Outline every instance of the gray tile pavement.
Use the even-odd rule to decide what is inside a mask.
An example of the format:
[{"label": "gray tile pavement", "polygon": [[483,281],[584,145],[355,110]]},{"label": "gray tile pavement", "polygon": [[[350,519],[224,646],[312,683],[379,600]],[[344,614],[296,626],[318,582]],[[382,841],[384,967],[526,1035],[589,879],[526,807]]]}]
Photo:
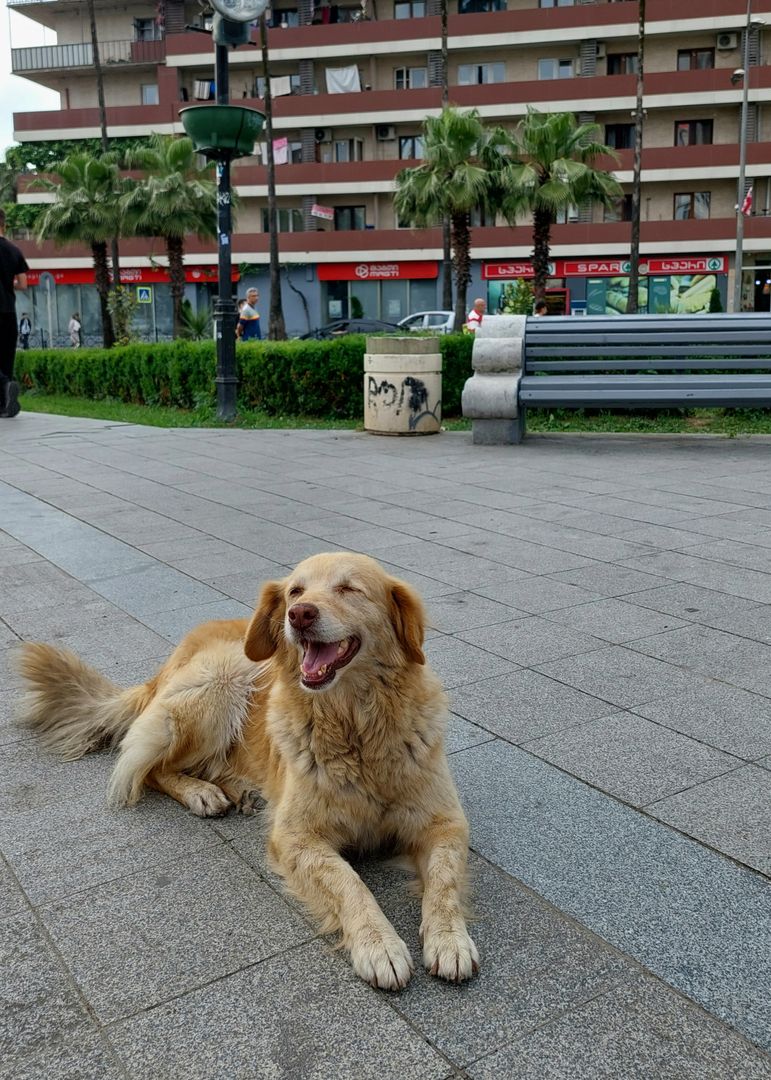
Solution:
[{"label": "gray tile pavement", "polygon": [[[0,938],[6,951],[0,992],[0,1058],[15,1079],[192,1078],[487,1077],[771,1078],[768,999],[771,947],[771,787],[771,490],[768,439],[534,437],[519,448],[472,447],[468,434],[408,441],[322,431],[166,431],[23,413],[0,427],[0,766]],[[247,614],[261,583],[314,551],[348,547],[369,552],[420,590],[435,625],[426,652],[450,691],[447,749],[472,826],[475,933],[484,959],[480,978],[461,988],[439,984],[421,971],[399,996],[372,991],[286,897],[266,863],[262,818],[199,821],[152,792],[131,812],[105,808],[109,755],[58,764],[12,719],[19,678],[6,665],[19,638],[42,638],[72,648],[123,686],[147,678],[185,629],[204,618]],[[402,871],[374,859],[360,870],[417,958],[420,903],[409,894]]]}]

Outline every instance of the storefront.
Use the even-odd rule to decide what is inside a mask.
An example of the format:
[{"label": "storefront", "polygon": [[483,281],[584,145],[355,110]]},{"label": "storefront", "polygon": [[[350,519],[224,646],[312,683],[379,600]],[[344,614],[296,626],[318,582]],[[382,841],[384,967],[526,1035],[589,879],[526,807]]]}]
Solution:
[{"label": "storefront", "polygon": [[[652,314],[695,313],[726,309],[728,260],[723,256],[667,257],[642,258],[639,265],[638,310]],[[590,314],[624,314],[627,307],[630,265],[628,260],[557,259],[549,263],[550,275],[547,288],[547,300],[551,312],[577,315]],[[508,263],[484,263],[482,275],[488,286],[488,311],[504,311],[514,292],[516,280],[533,280],[532,264],[528,261],[513,261]]]},{"label": "storefront", "polygon": [[319,264],[317,270],[321,291],[322,322],[343,318],[371,318],[396,323],[413,312],[436,309],[437,303],[437,282],[440,265],[435,261],[381,261]]},{"label": "storefront", "polygon": [[741,311],[767,312],[771,311],[771,253],[762,253],[754,257],[754,261],[744,264],[742,272],[741,301]]}]

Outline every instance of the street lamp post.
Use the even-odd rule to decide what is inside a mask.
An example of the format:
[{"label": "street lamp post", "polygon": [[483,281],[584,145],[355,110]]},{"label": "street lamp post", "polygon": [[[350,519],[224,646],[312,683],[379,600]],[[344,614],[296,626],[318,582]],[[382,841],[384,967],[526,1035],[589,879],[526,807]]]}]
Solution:
[{"label": "street lamp post", "polygon": [[731,81],[737,81],[741,77],[743,85],[740,127],[739,162],[739,172],[737,184],[735,261],[733,307],[734,312],[741,312],[744,223],[743,205],[745,197],[747,141],[748,99],[749,87],[749,56],[750,36],[752,27],[751,4],[752,0],[748,0],[743,47],[743,67],[741,74],[735,71]]},{"label": "street lamp post", "polygon": [[[217,187],[218,288],[218,294],[214,308],[214,319],[217,360],[216,378],[218,419],[232,421],[236,414],[237,379],[236,370],[236,305],[233,297],[231,241],[232,231],[232,201],[230,172],[231,156],[219,157],[216,165]],[[229,106],[229,78],[228,47],[223,44],[215,44],[215,75],[216,101],[218,105]]]}]

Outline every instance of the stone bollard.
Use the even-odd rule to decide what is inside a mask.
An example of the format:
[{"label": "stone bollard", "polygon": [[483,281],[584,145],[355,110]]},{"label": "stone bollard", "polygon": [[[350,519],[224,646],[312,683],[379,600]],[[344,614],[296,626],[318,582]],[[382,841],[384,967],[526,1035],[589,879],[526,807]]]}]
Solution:
[{"label": "stone bollard", "polygon": [[522,370],[526,316],[501,315],[497,316],[485,316],[482,323],[475,333],[472,355],[474,374],[465,384],[462,394],[462,411],[464,416],[472,419],[472,441],[476,444],[497,445],[521,442],[524,432],[523,414],[518,410],[518,391]]},{"label": "stone bollard", "polygon": [[441,423],[442,360],[437,337],[413,336],[406,337],[367,337],[364,359],[364,427],[371,433],[386,435],[425,435],[439,432]]}]

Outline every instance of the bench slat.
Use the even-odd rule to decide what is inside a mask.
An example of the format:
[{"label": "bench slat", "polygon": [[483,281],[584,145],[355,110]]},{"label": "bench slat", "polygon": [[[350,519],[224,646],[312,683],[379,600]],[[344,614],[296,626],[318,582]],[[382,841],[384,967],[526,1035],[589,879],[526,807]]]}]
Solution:
[{"label": "bench slat", "polygon": [[683,407],[732,405],[763,406],[771,404],[771,377],[743,376],[739,382],[731,376],[656,376],[637,375],[629,376],[523,377],[520,383],[520,399],[525,406],[561,406],[634,407],[664,405],[679,405]]},{"label": "bench slat", "polygon": [[766,360],[757,358],[747,359],[732,358],[700,359],[688,358],[682,350],[683,359],[638,359],[616,358],[611,361],[604,359],[586,359],[551,361],[527,360],[526,369],[528,374],[539,372],[550,372],[635,371],[672,371],[695,370],[715,371],[715,369],[735,371],[771,371],[771,356]]}]

